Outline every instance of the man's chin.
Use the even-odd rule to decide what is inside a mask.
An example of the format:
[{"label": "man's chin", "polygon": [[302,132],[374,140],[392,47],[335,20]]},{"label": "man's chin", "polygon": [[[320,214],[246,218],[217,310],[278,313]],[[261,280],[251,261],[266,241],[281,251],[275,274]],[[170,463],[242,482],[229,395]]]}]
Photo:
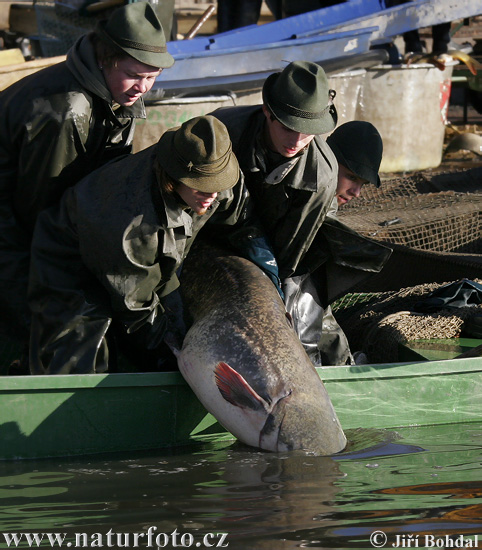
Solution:
[{"label": "man's chin", "polygon": [[137,100],[140,99],[140,95],[139,97],[135,97],[123,99],[125,100],[121,102],[117,102],[120,103],[118,104],[124,107],[129,107],[136,103]]},{"label": "man's chin", "polygon": [[198,208],[200,209],[196,209],[195,211],[197,215],[201,215],[201,216],[206,214],[208,210],[208,208]]}]

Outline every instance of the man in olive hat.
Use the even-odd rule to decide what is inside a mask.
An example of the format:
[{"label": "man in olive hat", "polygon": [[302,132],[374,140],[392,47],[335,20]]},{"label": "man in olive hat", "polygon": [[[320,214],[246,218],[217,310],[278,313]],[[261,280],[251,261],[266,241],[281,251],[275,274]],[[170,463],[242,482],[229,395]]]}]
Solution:
[{"label": "man in olive hat", "polygon": [[193,119],[163,134],[158,143],[138,153],[115,160],[92,173],[65,193],[60,203],[40,213],[33,237],[29,302],[32,312],[30,358],[31,372],[35,374],[84,373],[105,372],[110,368],[109,353],[110,336],[115,336],[121,346],[138,357],[161,359],[166,352],[163,342],[167,330],[176,332],[178,327],[170,324],[165,308],[166,302],[180,284],[176,274],[199,231],[208,223],[224,234],[234,232],[256,236],[259,232],[246,212],[246,190],[240,180],[239,167],[225,126],[214,117],[206,116]]},{"label": "man in olive hat", "polygon": [[[268,238],[273,246],[285,295],[285,305],[293,320],[294,327],[314,364],[345,364],[354,361],[347,344],[333,346],[325,353],[320,342],[323,314],[333,299],[340,295],[346,289],[337,283],[345,279],[330,275],[345,269],[360,270],[360,266],[348,257],[352,249],[345,230],[336,219],[337,160],[322,135],[333,131],[337,123],[337,113],[333,101],[336,93],[329,88],[328,80],[322,67],[313,62],[298,61],[290,63],[282,72],[269,75],[263,87],[263,104],[258,106],[222,108],[212,113],[226,124],[248,188]],[[375,254],[373,259],[361,268],[362,272],[380,269],[386,259],[384,250],[382,255]]]},{"label": "man in olive hat", "polygon": [[151,5],[145,1],[126,5],[113,12],[109,19],[100,23],[94,32],[80,38],[68,53],[66,61],[49,67],[19,81],[0,93],[0,285],[0,331],[22,341],[27,340],[29,319],[26,296],[30,241],[38,212],[59,200],[64,190],[110,159],[131,152],[135,118],[145,118],[146,114],[142,96],[151,89],[161,70],[172,66],[173,58],[167,51],[163,29]]},{"label": "man in olive hat", "polygon": [[292,276],[297,270],[325,218],[335,196],[337,177],[337,161],[322,135],[335,129],[337,118],[336,110],[332,102],[335,93],[329,89],[328,80],[321,66],[313,62],[292,62],[280,73],[275,73],[268,77],[263,87],[263,105],[221,108],[212,114],[223,121],[227,127],[249,191],[259,211],[259,215],[275,251],[282,279]]}]

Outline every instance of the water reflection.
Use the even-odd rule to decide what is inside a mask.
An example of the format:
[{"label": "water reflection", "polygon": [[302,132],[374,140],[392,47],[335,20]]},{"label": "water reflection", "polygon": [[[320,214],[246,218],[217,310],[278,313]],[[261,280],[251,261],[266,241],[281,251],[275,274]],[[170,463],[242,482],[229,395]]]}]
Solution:
[{"label": "water reflection", "polygon": [[0,463],[0,548],[4,532],[62,532],[71,537],[80,532],[91,538],[97,533],[105,534],[111,529],[117,533],[146,533],[150,527],[157,533],[189,533],[193,535],[193,546],[209,533],[227,533],[228,548],[238,550],[289,550],[302,547],[319,548],[372,548],[368,538],[377,529],[386,532],[391,544],[402,533],[464,535],[482,534],[482,484],[480,478],[482,455],[482,426],[475,424],[405,429],[394,431],[361,430],[350,433],[351,446],[347,452],[335,457],[317,457],[299,452],[276,455],[252,450],[235,443],[223,443],[200,449],[175,451],[169,454],[75,460],[49,460]]}]

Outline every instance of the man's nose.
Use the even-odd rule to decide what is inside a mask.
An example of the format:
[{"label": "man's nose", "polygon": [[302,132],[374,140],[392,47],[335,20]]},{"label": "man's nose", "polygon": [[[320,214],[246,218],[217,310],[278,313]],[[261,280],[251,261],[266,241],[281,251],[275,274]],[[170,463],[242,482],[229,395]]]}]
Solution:
[{"label": "man's nose", "polygon": [[350,189],[350,194],[355,197],[359,197],[359,196],[361,192],[361,185],[359,184],[354,184]]},{"label": "man's nose", "polygon": [[148,80],[145,78],[141,79],[139,79],[136,83],[134,87],[141,93],[144,94],[149,90],[149,87]]},{"label": "man's nose", "polygon": [[292,133],[292,137],[295,143],[298,144],[302,142],[305,138],[306,136],[305,134],[293,131]]}]

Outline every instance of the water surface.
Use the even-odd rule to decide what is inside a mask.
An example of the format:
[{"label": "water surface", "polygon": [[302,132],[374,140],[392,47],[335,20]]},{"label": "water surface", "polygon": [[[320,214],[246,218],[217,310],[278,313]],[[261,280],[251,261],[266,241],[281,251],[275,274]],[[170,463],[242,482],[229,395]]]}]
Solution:
[{"label": "water surface", "polygon": [[348,451],[335,457],[318,457],[299,452],[275,455],[250,449],[235,442],[226,442],[205,447],[152,454],[115,455],[82,459],[0,462],[0,548],[7,548],[5,536],[17,532],[17,543],[11,541],[11,547],[59,547],[44,538],[40,544],[30,543],[24,538],[26,533],[58,533],[65,537],[64,547],[75,548],[76,533],[81,547],[128,548],[154,548],[209,548],[224,547],[233,550],[289,550],[299,548],[334,548],[415,547],[457,548],[456,543],[482,548],[482,423],[431,427],[417,427],[394,430],[354,430],[346,432],[352,444]]}]

